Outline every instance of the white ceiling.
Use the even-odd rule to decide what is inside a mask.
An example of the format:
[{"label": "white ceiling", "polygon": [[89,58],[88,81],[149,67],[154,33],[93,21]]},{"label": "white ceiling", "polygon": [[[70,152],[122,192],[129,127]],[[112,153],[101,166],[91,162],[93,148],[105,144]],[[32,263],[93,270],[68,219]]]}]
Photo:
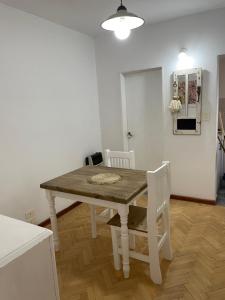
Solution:
[{"label": "white ceiling", "polygon": [[[44,18],[54,22],[93,36],[95,36],[103,30],[99,26],[102,21],[115,12],[120,2],[119,0],[0,0],[0,2]],[[196,13],[218,8],[225,7],[225,0],[124,0],[124,5],[127,6],[128,10],[139,15],[145,19],[147,23],[154,23]]]}]

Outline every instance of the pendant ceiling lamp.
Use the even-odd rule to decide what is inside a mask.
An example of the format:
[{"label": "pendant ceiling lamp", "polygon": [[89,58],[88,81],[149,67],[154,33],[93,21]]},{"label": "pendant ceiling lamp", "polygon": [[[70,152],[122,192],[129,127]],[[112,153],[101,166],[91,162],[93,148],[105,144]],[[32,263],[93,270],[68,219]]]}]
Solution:
[{"label": "pendant ceiling lamp", "polygon": [[117,38],[122,40],[128,38],[130,34],[132,29],[138,28],[144,24],[144,19],[143,19],[132,13],[128,12],[126,7],[123,5],[122,0],[121,0],[121,4],[118,8],[116,13],[112,15],[100,25],[104,30],[114,31],[114,33]]}]

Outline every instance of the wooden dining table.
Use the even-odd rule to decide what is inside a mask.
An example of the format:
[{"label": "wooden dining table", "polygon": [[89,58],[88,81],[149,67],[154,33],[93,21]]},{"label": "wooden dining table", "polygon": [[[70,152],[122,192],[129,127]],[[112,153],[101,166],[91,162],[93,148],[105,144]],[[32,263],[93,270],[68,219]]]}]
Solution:
[{"label": "wooden dining table", "polygon": [[[55,204],[55,198],[62,198],[82,202],[87,204],[117,210],[120,216],[121,228],[121,239],[122,257],[124,277],[128,279],[130,270],[129,261],[129,239],[127,221],[128,223],[129,205],[147,190],[147,185],[146,172],[141,170],[125,169],[100,166],[86,166],[68,173],[41,184],[40,187],[45,190],[50,212],[51,228],[52,227],[55,250],[58,251],[60,247],[59,242]],[[94,184],[90,180],[93,176],[102,173],[111,173],[118,174],[121,178],[118,182],[111,184],[106,184],[102,185]]]}]

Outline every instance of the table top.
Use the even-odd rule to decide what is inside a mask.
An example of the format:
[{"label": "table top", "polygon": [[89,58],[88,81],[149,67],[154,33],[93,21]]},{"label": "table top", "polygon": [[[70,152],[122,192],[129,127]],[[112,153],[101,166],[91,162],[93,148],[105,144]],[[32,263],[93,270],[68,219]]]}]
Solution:
[{"label": "table top", "polygon": [[[40,187],[44,189],[72,194],[106,200],[118,203],[125,204],[129,203],[133,199],[141,192],[147,187],[146,171],[127,169],[116,168],[100,166],[86,166],[79,169],[73,171],[41,184]],[[115,183],[111,184],[100,185],[94,184],[90,182],[90,178],[95,175],[100,173],[113,173],[117,174],[121,176],[121,180]]]}]

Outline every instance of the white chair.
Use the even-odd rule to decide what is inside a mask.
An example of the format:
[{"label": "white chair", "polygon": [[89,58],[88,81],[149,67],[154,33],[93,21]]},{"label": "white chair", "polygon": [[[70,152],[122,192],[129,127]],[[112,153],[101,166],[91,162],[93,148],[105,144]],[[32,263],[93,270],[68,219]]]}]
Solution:
[{"label": "white chair", "polygon": [[[134,151],[125,152],[119,151],[112,151],[108,149],[106,150],[105,151],[105,165],[108,167],[122,168],[133,169],[135,168],[135,156]],[[103,211],[98,215],[96,213],[96,207],[90,204],[91,216],[92,237],[95,238],[97,237],[96,222],[97,221],[104,222],[102,223],[107,223],[109,220],[113,215],[113,210],[111,209],[106,209]],[[134,245],[134,240],[132,242]]]},{"label": "white chair", "polygon": [[105,151],[105,164],[107,167],[124,168],[131,169],[135,169],[135,156],[134,151],[125,152],[117,151],[111,151],[108,149],[106,150]]},{"label": "white chair", "polygon": [[[162,284],[162,278],[160,266],[160,261],[159,254],[161,249],[163,257],[168,260],[172,260],[172,251],[170,237],[169,203],[170,203],[170,162],[163,162],[162,166],[156,170],[147,172],[148,192],[148,204],[147,208],[140,207],[131,205],[129,208],[128,223],[129,235],[139,235],[145,237],[147,237],[149,254],[145,255],[134,251],[129,250],[129,256],[136,259],[149,263],[150,269],[150,276],[153,282],[157,284]],[[108,223],[111,227],[114,261],[115,270],[120,270],[120,257],[122,251],[119,245],[120,233],[120,218],[117,213]]]}]

